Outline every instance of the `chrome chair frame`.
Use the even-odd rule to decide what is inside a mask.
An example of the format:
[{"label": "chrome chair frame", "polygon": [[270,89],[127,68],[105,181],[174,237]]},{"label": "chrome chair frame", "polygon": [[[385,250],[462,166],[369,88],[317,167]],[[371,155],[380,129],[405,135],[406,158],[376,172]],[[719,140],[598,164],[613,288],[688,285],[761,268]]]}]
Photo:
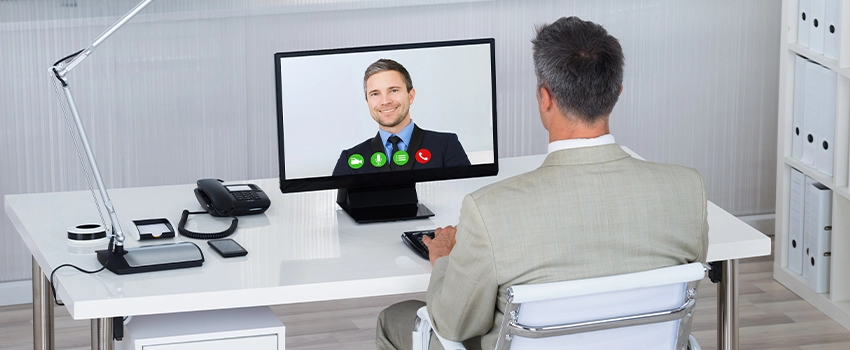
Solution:
[{"label": "chrome chair frame", "polygon": [[515,336],[535,339],[590,332],[595,331],[657,323],[670,321],[678,319],[679,323],[678,328],[677,349],[688,349],[690,341],[689,332],[696,300],[696,287],[698,281],[688,282],[683,304],[676,308],[645,313],[554,325],[528,325],[517,322],[522,303],[513,303],[514,292],[511,286],[507,289],[506,313],[502,323],[495,350],[510,350],[511,342]]},{"label": "chrome chair frame", "polygon": [[[705,264],[693,263],[648,271],[583,280],[510,287],[507,290],[505,313],[501,326],[495,350],[510,349],[515,337],[537,339],[667,322],[677,320],[675,349],[700,350],[699,345],[694,337],[690,335],[690,328],[696,300],[696,287],[708,269]],[[616,316],[558,324],[534,325],[520,322],[520,312],[524,303],[555,300],[599,293],[625,293],[643,288],[656,288],[664,286],[682,286],[681,304],[677,301],[678,306],[668,309],[647,311],[623,316]],[[431,331],[430,320],[426,307],[422,307],[417,313],[414,335],[414,349],[428,349]],[[433,332],[446,350],[465,349],[461,343],[444,339],[438,333]],[[619,288],[615,286],[609,288],[608,284],[616,284],[616,278],[631,278],[626,282],[630,287]],[[517,301],[515,288],[523,290],[522,302]],[[585,283],[590,280],[591,284],[578,285],[578,290],[574,290],[576,283]],[[555,293],[551,293],[546,287],[555,287]],[[643,278],[647,278],[652,282],[642,284]],[[675,270],[672,277],[665,270]],[[697,278],[700,269],[703,273],[702,277]],[[600,284],[605,286],[600,290]],[[669,301],[668,306],[673,303]]]}]

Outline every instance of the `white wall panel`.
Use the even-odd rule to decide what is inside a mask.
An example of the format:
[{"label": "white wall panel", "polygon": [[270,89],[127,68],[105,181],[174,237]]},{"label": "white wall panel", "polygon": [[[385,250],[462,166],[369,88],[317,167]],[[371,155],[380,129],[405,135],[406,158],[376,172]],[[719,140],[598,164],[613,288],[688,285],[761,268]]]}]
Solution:
[{"label": "white wall panel", "polygon": [[[399,2],[358,0],[294,1],[157,1],[105,43],[68,76],[108,188],[187,183],[206,176],[231,180],[277,177],[276,120],[273,57],[274,52],[484,37],[496,37],[500,155],[505,157],[545,153],[548,136],[538,120],[530,42],[534,26],[571,14],[603,24],[623,45],[626,57],[624,92],[611,118],[612,132],[618,141],[650,160],[695,166],[705,177],[710,200],[737,215],[768,213],[774,209],[777,82],[779,39],[779,3],[771,0],[692,2],[670,0],[536,1],[491,1],[411,0]],[[0,194],[79,190],[87,187],[46,69],[56,60],[85,46],[136,3],[128,0],[0,1],[0,165]],[[0,282],[29,278],[30,258],[5,214],[0,223]]]}]

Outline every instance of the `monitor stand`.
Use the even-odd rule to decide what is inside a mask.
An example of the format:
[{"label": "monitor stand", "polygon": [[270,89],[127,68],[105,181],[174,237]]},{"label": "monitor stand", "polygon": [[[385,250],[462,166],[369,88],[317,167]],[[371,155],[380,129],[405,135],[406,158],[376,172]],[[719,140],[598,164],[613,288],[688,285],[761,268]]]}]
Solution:
[{"label": "monitor stand", "polygon": [[435,214],[418,201],[415,184],[405,185],[376,187],[339,189],[337,203],[358,223],[364,223],[421,219],[431,217]]}]

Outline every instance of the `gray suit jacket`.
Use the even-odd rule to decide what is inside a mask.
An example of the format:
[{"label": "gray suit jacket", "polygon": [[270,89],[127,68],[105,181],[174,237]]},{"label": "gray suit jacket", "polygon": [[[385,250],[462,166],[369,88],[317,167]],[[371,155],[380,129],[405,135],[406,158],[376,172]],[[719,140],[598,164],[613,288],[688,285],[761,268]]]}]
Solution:
[{"label": "gray suit jacket", "polygon": [[447,339],[462,340],[471,348],[494,349],[504,312],[506,288],[513,285],[561,281],[628,273],[705,260],[708,243],[707,205],[703,180],[694,169],[633,159],[616,144],[552,152],[538,169],[485,187],[465,197],[462,206],[455,247],[449,256],[436,260],[426,298],[433,327]]}]

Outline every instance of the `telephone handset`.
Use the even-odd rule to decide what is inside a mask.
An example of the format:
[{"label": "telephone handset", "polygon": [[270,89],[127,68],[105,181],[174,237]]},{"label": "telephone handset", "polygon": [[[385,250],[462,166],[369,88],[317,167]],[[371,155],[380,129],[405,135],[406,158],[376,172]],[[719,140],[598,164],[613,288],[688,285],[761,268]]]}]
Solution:
[{"label": "telephone handset", "polygon": [[253,184],[236,184],[224,185],[220,180],[214,179],[201,179],[197,181],[197,187],[194,191],[196,197],[203,208],[213,216],[236,216],[258,214],[265,212],[270,207],[270,201],[267,195],[257,186]]},{"label": "telephone handset", "polygon": [[[197,181],[197,186],[194,190],[195,196],[206,212],[193,212],[183,211],[178,227],[180,234],[189,238],[208,239],[216,239],[225,237],[235,232],[238,222],[235,216],[259,214],[264,212],[270,207],[270,201],[268,197],[258,186],[251,184],[240,184],[224,185],[221,180],[213,179],[201,179]],[[219,217],[233,217],[230,227],[223,231],[215,233],[205,233],[189,231],[184,227],[189,214],[198,214],[207,212],[211,215]]]}]

